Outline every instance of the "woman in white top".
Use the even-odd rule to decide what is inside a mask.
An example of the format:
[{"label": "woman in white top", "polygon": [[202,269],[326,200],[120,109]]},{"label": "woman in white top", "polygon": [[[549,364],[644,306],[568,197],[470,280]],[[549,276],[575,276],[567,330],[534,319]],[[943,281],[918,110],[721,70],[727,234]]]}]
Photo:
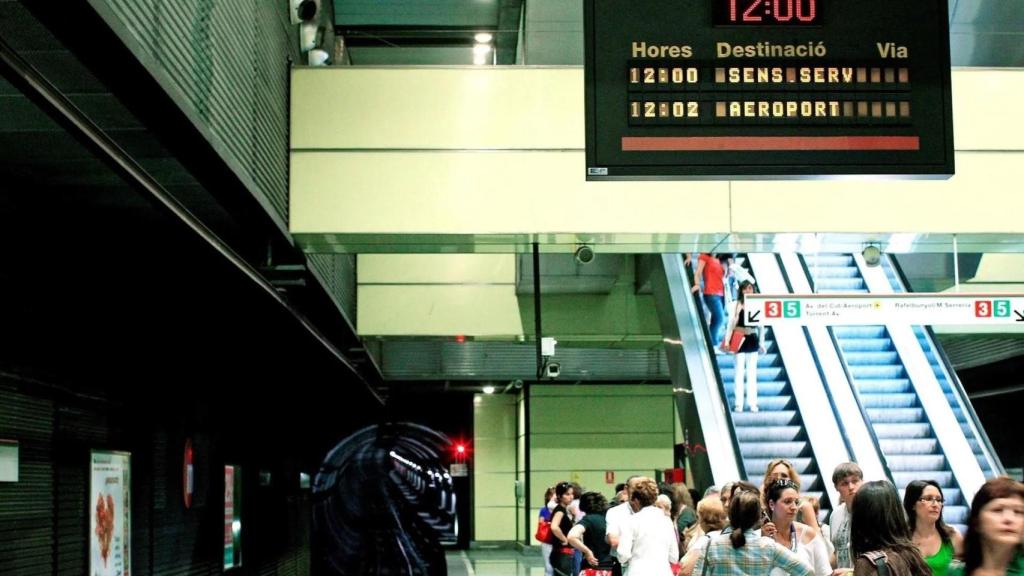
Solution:
[{"label": "woman in white top", "polygon": [[677,562],[679,557],[678,540],[672,521],[662,510],[654,505],[658,495],[657,483],[650,479],[646,479],[638,483],[631,496],[640,507],[640,511],[633,515],[629,521],[622,529],[617,550],[619,561],[624,567],[624,574],[635,576],[672,576],[670,563]]},{"label": "woman in white top", "polygon": [[[824,541],[815,529],[796,520],[800,505],[799,487],[792,480],[778,480],[769,485],[765,495],[772,522],[775,526],[774,540],[779,544],[794,552],[813,568],[815,576],[830,576],[833,572],[829,559],[829,554]],[[787,573],[776,570],[772,572],[772,576],[782,576]]]}]

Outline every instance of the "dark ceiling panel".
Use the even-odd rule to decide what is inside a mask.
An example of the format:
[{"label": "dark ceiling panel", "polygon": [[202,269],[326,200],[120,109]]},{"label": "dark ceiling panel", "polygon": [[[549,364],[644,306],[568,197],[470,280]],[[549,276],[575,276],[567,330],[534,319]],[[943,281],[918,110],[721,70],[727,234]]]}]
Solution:
[{"label": "dark ceiling panel", "polygon": [[493,28],[497,24],[499,4],[498,0],[334,0],[335,23],[340,26],[407,26],[412,25],[426,27],[459,27],[484,26]]},{"label": "dark ceiling panel", "polygon": [[51,50],[22,53],[26,60],[61,91],[68,94],[81,94],[104,93],[108,92],[107,88],[87,70],[74,54],[66,50]]},{"label": "dark ceiling panel", "polygon": [[5,95],[0,97],[0,132],[58,131],[63,131],[58,124],[26,98],[20,95]]},{"label": "dark ceiling panel", "polygon": [[[334,0],[336,27],[351,45],[372,46],[398,45],[412,47],[424,52],[435,51],[438,40],[447,31],[465,31],[482,26],[499,31],[499,64],[514,63],[514,42],[510,43],[502,35],[512,33],[518,35],[518,19],[509,17],[510,12],[520,10],[521,0],[489,0],[485,2],[466,0],[441,0],[434,2],[415,0]],[[1019,0],[949,0],[951,30],[951,60],[954,66],[1024,67],[1024,11]],[[516,40],[525,48],[525,63],[541,65],[581,65],[583,52],[582,4],[577,0],[545,0],[541,2],[526,2],[524,38]],[[464,56],[444,53],[413,54],[407,50],[366,56],[363,63],[403,65],[432,63],[466,64]],[[401,29],[402,36],[389,36],[395,29]]]}]

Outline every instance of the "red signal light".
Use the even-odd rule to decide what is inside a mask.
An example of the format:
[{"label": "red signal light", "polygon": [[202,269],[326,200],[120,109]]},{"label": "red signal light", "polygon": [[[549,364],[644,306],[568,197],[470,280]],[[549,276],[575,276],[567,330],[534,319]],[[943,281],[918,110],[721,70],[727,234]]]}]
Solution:
[{"label": "red signal light", "polygon": [[466,446],[463,444],[457,444],[455,448],[456,452],[461,455],[466,453]]},{"label": "red signal light", "polygon": [[460,334],[455,336],[455,341],[460,344],[464,343],[466,338],[465,339],[465,335]]}]

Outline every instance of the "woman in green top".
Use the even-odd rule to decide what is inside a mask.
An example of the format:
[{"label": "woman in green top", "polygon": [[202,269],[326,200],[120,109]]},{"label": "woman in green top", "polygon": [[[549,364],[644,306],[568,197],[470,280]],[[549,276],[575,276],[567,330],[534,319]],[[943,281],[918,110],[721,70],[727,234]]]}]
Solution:
[{"label": "woman in green top", "polygon": [[944,495],[938,483],[931,480],[914,480],[907,485],[903,501],[914,545],[918,547],[927,564],[931,567],[934,576],[946,576],[954,557],[961,557],[963,552],[963,538],[955,529],[945,524],[943,519]]},{"label": "woman in green top", "polygon": [[965,566],[950,569],[949,574],[953,576],[1014,576],[1024,574],[1024,553],[1021,548],[1024,537],[1024,484],[1005,477],[988,480],[973,498],[964,545]]}]

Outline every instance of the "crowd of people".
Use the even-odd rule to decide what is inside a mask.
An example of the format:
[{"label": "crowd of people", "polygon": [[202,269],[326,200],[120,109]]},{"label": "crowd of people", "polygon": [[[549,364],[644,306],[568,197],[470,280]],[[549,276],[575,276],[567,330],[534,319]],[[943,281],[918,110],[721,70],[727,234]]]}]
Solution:
[{"label": "crowd of people", "polygon": [[540,516],[550,522],[550,541],[542,543],[546,576],[844,576],[999,576],[1024,575],[1024,484],[1006,477],[993,478],[984,484],[973,499],[964,536],[943,521],[945,498],[940,484],[924,478],[907,484],[902,499],[894,485],[885,480],[865,481],[860,467],[851,461],[838,466],[831,477],[839,499],[827,523],[818,523],[818,501],[802,495],[799,475],[790,462],[780,458],[769,462],[760,486],[742,480],[709,489],[694,506],[695,492],[682,485],[657,484],[652,478],[636,476],[619,486],[612,506],[600,492],[587,492],[567,481],[548,490]]}]

